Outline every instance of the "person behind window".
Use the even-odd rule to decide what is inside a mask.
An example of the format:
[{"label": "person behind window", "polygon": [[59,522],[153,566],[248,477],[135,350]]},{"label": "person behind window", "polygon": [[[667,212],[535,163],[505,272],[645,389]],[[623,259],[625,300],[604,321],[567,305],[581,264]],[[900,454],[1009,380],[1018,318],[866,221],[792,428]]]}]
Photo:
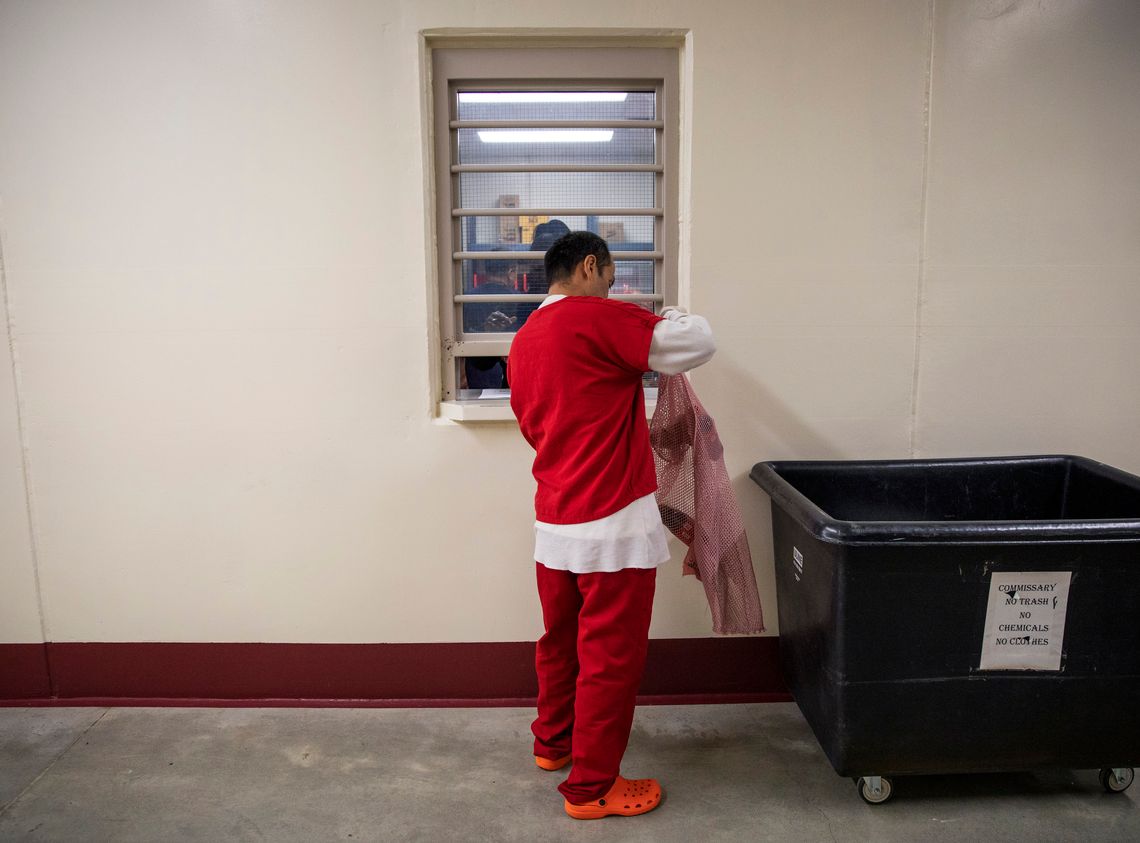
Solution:
[{"label": "person behind window", "polygon": [[[545,253],[558,239],[571,232],[569,228],[562,220],[554,219],[535,227],[529,250],[533,252]],[[518,270],[525,276],[526,282],[525,292],[531,294],[545,294],[549,290],[543,259],[532,261],[522,261]],[[519,329],[540,306],[536,303],[519,303],[516,312]]]},{"label": "person behind window", "polygon": [[[518,318],[515,312],[516,305],[508,302],[464,303],[464,329],[468,332],[512,332],[518,330]],[[517,267],[513,261],[492,258],[476,262],[471,294],[486,295],[516,294]],[[467,389],[495,389],[507,387],[506,368],[506,357],[466,357],[464,361],[464,372]]]}]

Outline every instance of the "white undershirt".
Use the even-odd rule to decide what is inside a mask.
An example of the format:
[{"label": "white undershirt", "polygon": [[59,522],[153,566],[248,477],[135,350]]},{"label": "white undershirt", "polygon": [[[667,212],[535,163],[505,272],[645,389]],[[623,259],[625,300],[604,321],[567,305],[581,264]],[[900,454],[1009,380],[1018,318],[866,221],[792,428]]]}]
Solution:
[{"label": "white undershirt", "polygon": [[[670,554],[655,495],[651,493],[634,501],[619,511],[600,519],[574,524],[555,524],[535,521],[535,559],[549,568],[577,573],[612,572],[630,568],[654,568],[669,560]],[[678,374],[707,362],[716,351],[709,323],[702,317],[667,308],[662,314],[665,318],[654,326],[649,354],[649,369],[666,374]],[[551,306],[567,296],[562,295],[549,295],[539,307]]]}]

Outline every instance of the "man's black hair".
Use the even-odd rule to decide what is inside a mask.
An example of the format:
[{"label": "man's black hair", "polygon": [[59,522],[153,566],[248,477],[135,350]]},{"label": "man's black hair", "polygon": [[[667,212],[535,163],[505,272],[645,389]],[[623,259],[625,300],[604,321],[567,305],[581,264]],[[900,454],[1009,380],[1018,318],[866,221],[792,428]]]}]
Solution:
[{"label": "man's black hair", "polygon": [[588,255],[596,256],[599,268],[609,265],[612,259],[606,242],[596,234],[586,231],[576,231],[563,236],[553,243],[545,254],[544,264],[547,279],[550,284],[557,284],[570,278],[574,270]]}]

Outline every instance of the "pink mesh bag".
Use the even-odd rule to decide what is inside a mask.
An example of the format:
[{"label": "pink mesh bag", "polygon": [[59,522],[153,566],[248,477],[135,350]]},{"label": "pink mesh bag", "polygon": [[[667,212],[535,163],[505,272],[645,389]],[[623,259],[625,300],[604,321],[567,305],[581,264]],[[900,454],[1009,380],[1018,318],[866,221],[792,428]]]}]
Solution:
[{"label": "pink mesh bag", "polygon": [[688,547],[682,573],[695,576],[703,584],[711,611],[714,631],[721,634],[759,633],[765,629],[749,546],[741,515],[723,459],[723,449],[713,419],[706,413],[685,375],[660,375],[657,405],[650,424],[650,436],[658,479],[657,503],[665,526]]}]

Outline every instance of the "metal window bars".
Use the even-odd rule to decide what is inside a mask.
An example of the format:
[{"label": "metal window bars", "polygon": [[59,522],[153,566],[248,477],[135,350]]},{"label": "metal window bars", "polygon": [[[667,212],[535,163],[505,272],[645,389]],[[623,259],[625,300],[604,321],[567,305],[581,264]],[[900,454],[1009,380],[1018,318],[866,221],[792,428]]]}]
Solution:
[{"label": "metal window bars", "polygon": [[[614,292],[612,299],[650,305],[657,311],[665,298],[663,265],[665,258],[663,230],[665,211],[664,120],[660,119],[663,82],[603,85],[592,83],[500,83],[492,85],[449,84],[449,143],[450,153],[452,242],[456,247],[451,253],[451,296],[454,323],[453,338],[445,342],[445,353],[453,370],[464,357],[508,355],[513,332],[464,331],[464,304],[539,304],[546,295],[523,292],[474,293],[464,290],[464,261],[539,261],[545,252],[493,247],[503,245],[465,242],[461,232],[465,224],[474,229],[475,218],[499,218],[505,223],[511,218],[586,219],[586,228],[598,232],[598,217],[649,218],[652,222],[652,242],[647,249],[616,249],[610,252],[614,261],[652,261],[652,292]],[[517,207],[468,206],[463,200],[459,184],[463,174],[652,174],[652,202],[647,206],[623,207],[526,207],[530,203],[519,202]],[[511,160],[511,155],[501,155],[502,161],[462,161],[460,141],[463,130],[513,130],[523,133],[539,130],[652,130],[652,162],[631,160],[626,162],[576,161],[571,153],[565,156],[568,160]],[[558,91],[631,92],[652,93],[652,118],[640,119],[460,119],[461,94],[507,92],[535,93]],[[445,398],[457,397],[460,378],[446,378]],[[525,133],[518,142],[527,143]]]}]

